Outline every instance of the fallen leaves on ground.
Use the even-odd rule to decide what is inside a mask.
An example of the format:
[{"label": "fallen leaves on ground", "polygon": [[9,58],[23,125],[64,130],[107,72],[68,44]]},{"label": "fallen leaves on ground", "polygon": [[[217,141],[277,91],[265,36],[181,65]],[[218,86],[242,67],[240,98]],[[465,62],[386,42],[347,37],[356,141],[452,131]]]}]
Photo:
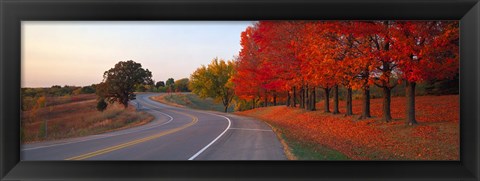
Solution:
[{"label": "fallen leaves on ground", "polygon": [[308,111],[298,108],[289,108],[285,106],[278,106],[255,109],[237,113],[239,114],[259,118],[278,128],[288,137],[305,144],[324,146],[340,151],[353,160],[459,160],[459,95],[449,95],[445,96],[416,96],[416,118],[420,125],[415,126],[408,126],[404,123],[406,104],[406,99],[402,97],[392,97],[391,110],[394,121],[387,123],[381,121],[382,99],[371,99],[371,111],[373,118],[361,120],[356,119],[361,112],[361,100],[354,100],[353,108],[354,116],[343,116],[345,103],[341,101],[340,108],[341,114],[335,115],[323,112],[323,103],[317,103],[317,111]]}]

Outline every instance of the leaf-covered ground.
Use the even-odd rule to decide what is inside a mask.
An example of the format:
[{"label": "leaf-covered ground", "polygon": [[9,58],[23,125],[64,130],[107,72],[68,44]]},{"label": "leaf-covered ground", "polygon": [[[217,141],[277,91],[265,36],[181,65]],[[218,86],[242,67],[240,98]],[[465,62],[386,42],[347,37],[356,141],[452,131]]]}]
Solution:
[{"label": "leaf-covered ground", "polygon": [[323,112],[323,103],[317,103],[317,111],[308,111],[298,108],[289,108],[284,106],[267,107],[236,113],[242,115],[255,117],[267,122],[288,139],[319,150],[327,147],[339,151],[354,160],[459,160],[459,95],[448,95],[446,96],[417,96],[416,101],[416,115],[419,125],[415,126],[408,126],[404,123],[406,104],[406,99],[402,97],[392,98],[391,110],[394,121],[387,123],[380,121],[382,113],[382,99],[371,99],[371,111],[373,118],[364,120],[357,120],[358,116],[361,112],[361,100],[354,100],[353,108],[354,116],[344,116],[345,110],[345,102],[341,101],[340,106],[341,114],[337,115]]}]

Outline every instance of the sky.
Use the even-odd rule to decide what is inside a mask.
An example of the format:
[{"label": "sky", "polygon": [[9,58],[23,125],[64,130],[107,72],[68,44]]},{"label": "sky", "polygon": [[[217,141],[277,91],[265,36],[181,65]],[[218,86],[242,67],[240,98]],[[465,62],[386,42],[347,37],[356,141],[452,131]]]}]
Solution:
[{"label": "sky", "polygon": [[22,87],[49,87],[56,85],[84,86],[99,83],[103,80],[103,73],[111,68],[120,61],[133,60],[152,72],[154,81],[165,81],[170,77],[175,79],[188,78],[200,65],[207,65],[216,57],[227,60],[233,59],[240,52],[240,33],[254,23],[249,21],[150,21],[112,22],[92,21],[88,22],[76,21],[22,21],[22,68],[21,73]]}]

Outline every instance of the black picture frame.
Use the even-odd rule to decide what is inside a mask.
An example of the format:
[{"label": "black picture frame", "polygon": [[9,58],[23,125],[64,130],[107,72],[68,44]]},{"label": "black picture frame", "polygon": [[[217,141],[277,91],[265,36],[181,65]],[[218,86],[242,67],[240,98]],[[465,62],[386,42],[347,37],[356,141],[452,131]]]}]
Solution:
[{"label": "black picture frame", "polygon": [[[280,0],[163,0],[112,0],[0,0],[0,90],[0,180],[52,180],[56,179],[87,180],[142,180],[153,179],[178,180],[363,180],[480,180],[479,122],[480,100],[479,94],[480,48],[480,4],[478,0],[339,0],[335,1],[329,0]],[[275,20],[298,19],[304,20],[319,19],[344,19],[367,20],[391,19],[414,20],[440,19],[445,20],[460,20],[460,105],[461,150],[460,161],[20,161],[20,150],[19,131],[20,109],[21,21],[28,20],[55,20],[59,21],[84,20],[127,20],[131,21],[160,20]]]}]

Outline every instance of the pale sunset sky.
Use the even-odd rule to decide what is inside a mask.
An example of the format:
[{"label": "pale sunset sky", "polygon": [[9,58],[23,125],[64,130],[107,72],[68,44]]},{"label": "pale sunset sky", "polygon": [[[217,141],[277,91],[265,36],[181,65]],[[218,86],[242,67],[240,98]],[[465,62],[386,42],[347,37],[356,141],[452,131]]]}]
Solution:
[{"label": "pale sunset sky", "polygon": [[22,21],[22,87],[50,87],[54,85],[63,85],[84,86],[99,83],[103,80],[103,73],[114,66],[119,61],[133,60],[152,72],[154,81],[164,81],[171,77],[175,79],[188,78],[199,66],[209,64],[213,58],[217,57],[221,59],[229,60],[238,55],[240,48],[240,33],[254,23],[250,21],[174,21],[112,22],[92,21],[88,22],[76,21]]}]

